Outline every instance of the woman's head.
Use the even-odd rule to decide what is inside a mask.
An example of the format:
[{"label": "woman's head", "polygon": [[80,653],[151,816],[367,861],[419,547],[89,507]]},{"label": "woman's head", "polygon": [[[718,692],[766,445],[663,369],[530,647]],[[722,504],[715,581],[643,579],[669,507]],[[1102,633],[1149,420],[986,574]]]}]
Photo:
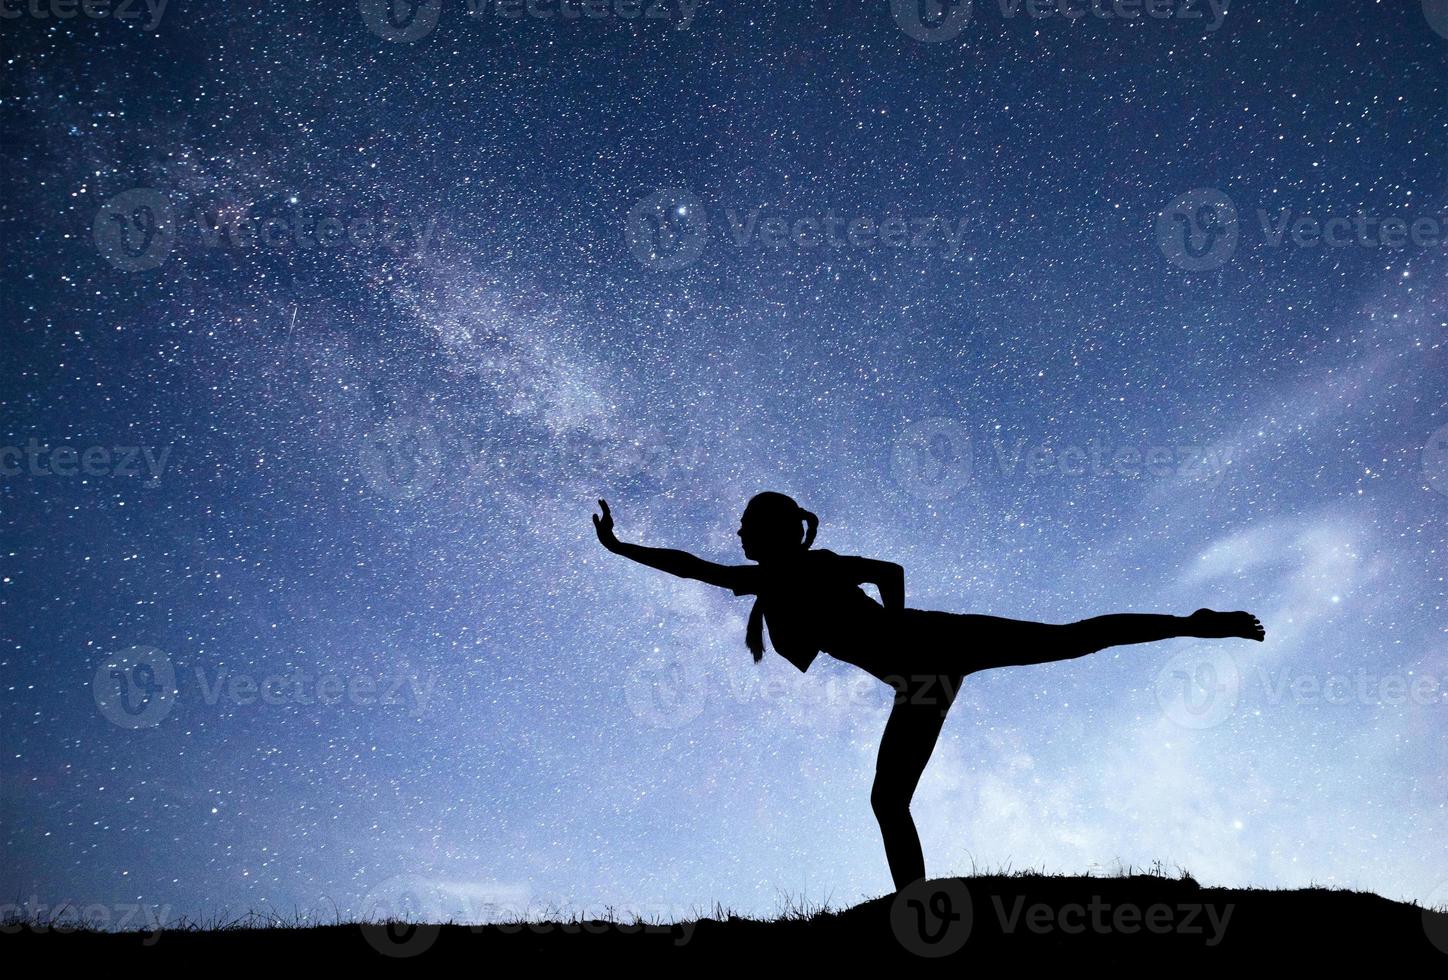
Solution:
[{"label": "woman's head", "polygon": [[[802,508],[789,496],[775,492],[763,492],[753,497],[745,507],[738,532],[746,558],[763,563],[803,553],[808,550],[814,539],[818,528],[818,517]],[[757,663],[761,660],[764,652],[764,596],[759,596],[752,607],[746,630],[746,644]]]},{"label": "woman's head", "polygon": [[781,493],[767,491],[758,494],[749,501],[742,516],[738,533],[745,557],[758,562],[764,562],[798,553],[809,548],[813,541],[818,527],[818,517],[802,508],[790,497]]}]

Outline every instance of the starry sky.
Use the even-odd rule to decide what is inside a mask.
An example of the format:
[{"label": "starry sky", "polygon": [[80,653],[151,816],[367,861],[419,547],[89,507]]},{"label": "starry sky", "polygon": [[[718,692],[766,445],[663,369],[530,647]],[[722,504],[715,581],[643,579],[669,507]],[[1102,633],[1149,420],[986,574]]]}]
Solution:
[{"label": "starry sky", "polygon": [[1112,7],[854,3],[569,6],[439,3],[137,3],[123,16],[54,18],[50,0],[6,0],[0,108],[3,240],[0,639],[0,897],[204,917],[250,910],[356,916],[398,901],[465,918],[521,908],[775,911],[783,897],[848,904],[891,887],[867,797],[890,692],[856,669],[823,657],[803,676],[776,655],[755,667],[742,642],[749,600],[654,573],[601,550],[588,519],[596,497],[611,501],[621,537],[738,563],[737,514],[755,491],[782,490],[821,516],[818,546],[902,563],[911,606],[1056,621],[1109,612],[1251,609],[1267,624],[1265,645],[1177,640],[968,679],[914,806],[933,875],[1012,867],[1095,874],[1158,863],[1219,885],[1342,885],[1418,900],[1448,896],[1448,384],[1448,12],[1438,1],[1152,3],[1162,17],[1118,17]]}]

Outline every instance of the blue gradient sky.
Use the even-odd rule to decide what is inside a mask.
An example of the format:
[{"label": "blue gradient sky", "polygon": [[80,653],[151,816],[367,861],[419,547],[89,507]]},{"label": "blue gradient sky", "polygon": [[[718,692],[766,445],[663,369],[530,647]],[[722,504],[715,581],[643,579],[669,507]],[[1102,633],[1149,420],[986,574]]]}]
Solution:
[{"label": "blue gradient sky", "polygon": [[[787,491],[822,517],[818,546],[901,562],[911,605],[1054,621],[1116,611],[1254,610],[1269,630],[1265,645],[1177,641],[969,678],[915,801],[932,874],[1011,866],[1080,873],[1161,862],[1216,885],[1345,885],[1423,901],[1448,889],[1448,637],[1444,578],[1448,493],[1444,240],[1337,247],[1272,238],[1281,215],[1448,223],[1448,26],[1412,3],[1234,3],[1222,22],[1034,18],[982,4],[954,39],[918,41],[882,5],[700,6],[691,20],[505,20],[444,1],[436,28],[412,43],[380,37],[355,6],[180,4],[157,25],[20,17],[4,25],[3,146],[5,456],[0,897],[197,914],[255,909],[359,915],[406,890],[445,912],[482,916],[501,906],[773,911],[782,894],[849,903],[890,887],[867,797],[888,691],[827,657],[803,676],[775,655],[756,668],[742,643],[748,600],[664,577],[600,550],[587,517],[596,496],[611,500],[621,537],[736,562],[738,511],[761,488]],[[942,221],[960,246],[734,242],[753,208],[760,218]],[[152,268],[129,272],[109,233],[118,195],[142,187],[172,207],[176,233]],[[1229,199],[1239,217],[1236,247],[1195,271],[1173,261],[1171,202]],[[151,725],[119,726],[106,664],[151,647],[176,676]],[[694,251],[663,269],[630,236],[630,214],[660,201]],[[352,234],[326,249],[297,240],[317,217],[402,223],[390,245]],[[207,243],[196,219],[277,219],[272,244]],[[24,454],[30,440],[111,460],[67,477]],[[147,448],[160,473],[120,471],[117,447]],[[1154,473],[1114,459],[1120,450],[1157,453]],[[296,677],[264,701],[245,684]]]}]

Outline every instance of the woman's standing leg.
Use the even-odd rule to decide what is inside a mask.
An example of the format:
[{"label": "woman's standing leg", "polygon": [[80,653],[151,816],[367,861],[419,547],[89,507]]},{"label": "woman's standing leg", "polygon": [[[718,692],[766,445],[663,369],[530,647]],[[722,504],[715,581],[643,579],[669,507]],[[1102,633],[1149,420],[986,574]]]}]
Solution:
[{"label": "woman's standing leg", "polygon": [[890,871],[897,891],[925,877],[923,852],[910,810],[910,803],[923,771],[931,756],[950,706],[963,676],[957,675],[921,675],[908,678],[890,678],[898,695],[886,725],[879,749],[871,803],[881,830]]}]

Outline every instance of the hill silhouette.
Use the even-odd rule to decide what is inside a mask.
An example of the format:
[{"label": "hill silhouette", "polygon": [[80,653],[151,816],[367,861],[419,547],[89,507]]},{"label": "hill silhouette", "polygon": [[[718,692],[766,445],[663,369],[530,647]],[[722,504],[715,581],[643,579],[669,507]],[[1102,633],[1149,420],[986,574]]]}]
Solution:
[{"label": "hill silhouette", "polygon": [[1448,965],[1448,914],[1366,893],[1327,889],[1251,890],[1201,887],[1194,879],[1141,874],[1102,878],[1017,874],[938,879],[839,911],[791,912],[775,920],[745,919],[722,913],[688,922],[569,920],[503,923],[488,925],[382,923],[255,927],[248,921],[218,928],[175,928],[154,934],[58,930],[45,923],[11,921],[0,930],[0,949],[35,963],[113,968],[122,963],[155,966],[321,962],[342,969],[394,960],[433,968],[486,969],[649,964],[892,964],[907,968],[942,963],[952,966],[1105,966],[1148,968],[1166,975],[1241,967],[1343,967],[1346,962],[1441,967]]}]

